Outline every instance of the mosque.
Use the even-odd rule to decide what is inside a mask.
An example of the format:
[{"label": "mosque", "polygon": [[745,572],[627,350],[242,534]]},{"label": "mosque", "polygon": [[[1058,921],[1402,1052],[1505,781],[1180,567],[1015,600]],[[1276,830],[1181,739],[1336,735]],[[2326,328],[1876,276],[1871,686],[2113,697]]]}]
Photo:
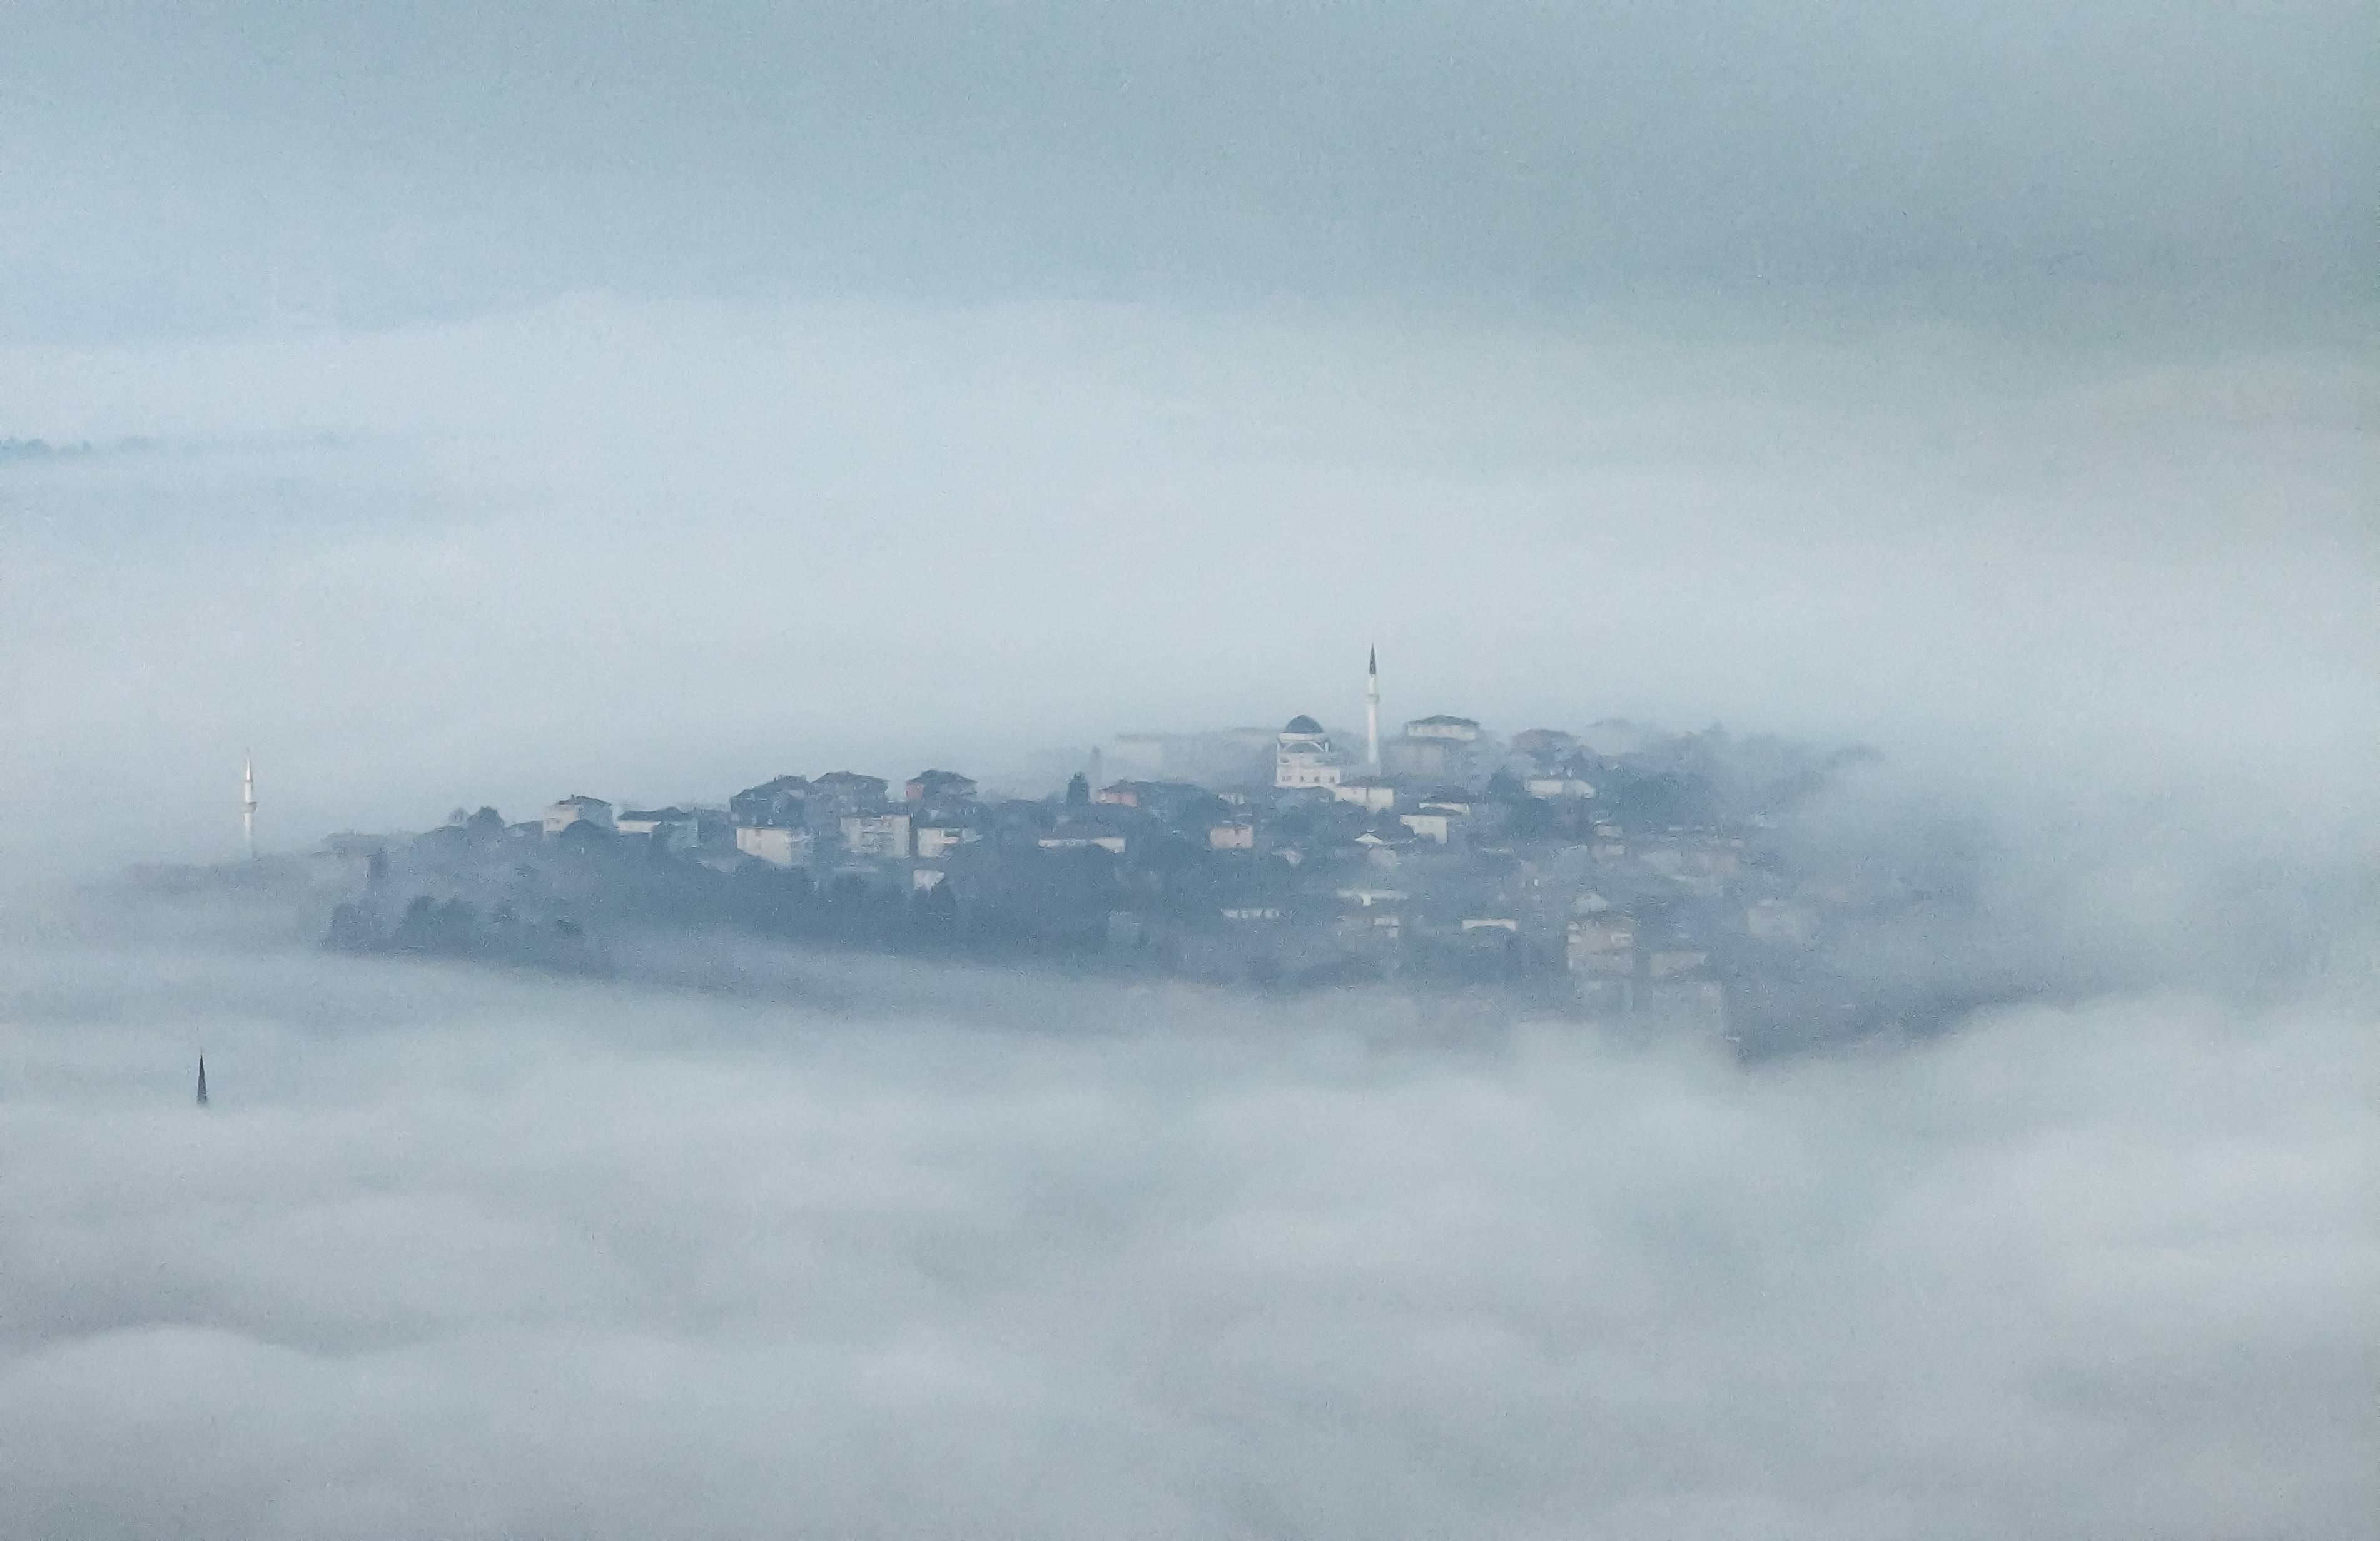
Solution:
[{"label": "mosque", "polygon": [[[1291,719],[1277,737],[1274,786],[1278,788],[1335,788],[1342,782],[1346,767],[1330,735],[1314,717],[1302,714]],[[1380,696],[1376,646],[1367,659],[1366,768],[1377,774],[1380,763],[1378,714]]]}]

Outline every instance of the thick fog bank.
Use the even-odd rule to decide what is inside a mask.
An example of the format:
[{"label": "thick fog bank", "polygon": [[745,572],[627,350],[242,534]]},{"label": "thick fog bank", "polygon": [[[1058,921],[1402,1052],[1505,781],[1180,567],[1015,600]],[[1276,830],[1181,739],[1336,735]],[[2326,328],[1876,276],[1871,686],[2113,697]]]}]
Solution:
[{"label": "thick fog bank", "polygon": [[[1933,1045],[1742,1067],[1689,1046],[1625,1045],[1552,1024],[1434,1045],[1371,1002],[1303,1004],[1053,983],[1018,995],[897,996],[859,967],[805,1006],[792,958],[746,997],[320,956],[277,942],[269,913],[149,939],[56,922],[0,955],[0,1531],[31,1536],[1612,1535],[1731,1537],[2362,1535],[2374,1508],[2375,1299],[2373,1015],[2350,986],[2251,1012],[2179,992],[1993,1016]],[[190,1070],[203,1043],[214,1101],[192,1107]]]},{"label": "thick fog bank", "polygon": [[651,305],[586,296],[459,326],[0,353],[0,434],[100,447],[0,464],[0,649],[15,685],[0,789],[44,815],[0,828],[0,858],[91,872],[141,859],[215,860],[237,850],[240,758],[257,755],[264,850],[302,850],[338,828],[419,828],[487,801],[516,817],[561,795],[703,802],[799,765],[905,777],[930,764],[994,776],[1038,751],[1134,731],[1360,716],[1366,647],[1379,647],[1386,722],[1457,711],[1502,732],[1628,714],[1673,726],[1867,738],[1899,757],[1933,751],[2048,788],[2087,771],[2242,778],[2254,801],[2371,807],[2375,634],[2373,418],[2380,391],[2358,315],[2325,338],[2111,327],[2058,336],[1884,320],[1799,324],[1751,310],[1609,308],[1565,331],[1349,312],[1294,319],[1123,306]]}]

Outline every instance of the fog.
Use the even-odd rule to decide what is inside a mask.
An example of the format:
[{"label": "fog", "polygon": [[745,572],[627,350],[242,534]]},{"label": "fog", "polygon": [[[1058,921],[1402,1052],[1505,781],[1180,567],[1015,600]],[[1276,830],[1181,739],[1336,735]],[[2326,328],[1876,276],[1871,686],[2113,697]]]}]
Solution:
[{"label": "fog", "polygon": [[[2380,815],[2380,398],[2369,238],[2380,126],[2363,6],[2096,4],[1528,6],[11,6],[0,18],[0,1534],[31,1536],[953,1536],[2355,1537],[2380,1513],[2374,868]],[[1757,1045],[1373,985],[1298,995],[630,929],[601,936],[603,978],[323,949],[337,830],[425,830],[459,804],[523,818],[564,794],[691,806],[786,772],[960,770],[1033,797],[1115,733],[1357,719],[1374,645],[1390,721],[1461,712],[1500,735],[1614,716],[1880,750],[1775,836],[1809,872],[1943,870],[1958,901],[1844,929],[1833,976],[1987,1009],[1859,1029],[1772,1021]],[[262,863],[192,873],[240,851],[239,764],[255,755]]]},{"label": "fog", "polygon": [[[1426,1535],[2350,1536],[2372,1512],[2374,1300],[2380,1299],[2368,1001],[2331,994],[2245,1014],[2181,993],[1995,1014],[1928,1046],[1742,1067],[1701,1051],[1548,1024],[1457,1037],[1375,998],[1272,1005],[1228,996],[1043,982],[747,950],[739,995],[319,958],[272,905],[22,925],[0,989],[10,1034],[0,1413],[9,1529],[24,1535]],[[194,1113],[185,1078],[203,1043],[214,1106]]]},{"label": "fog", "polygon": [[1140,308],[668,307],[592,296],[457,325],[7,352],[0,419],[59,443],[150,437],[152,447],[0,463],[9,549],[0,621],[21,730],[0,752],[16,801],[50,810],[0,834],[20,863],[206,857],[233,850],[240,754],[257,754],[266,849],[302,849],[334,828],[417,827],[487,801],[517,816],[562,794],[703,801],[797,765],[906,776],[929,762],[995,774],[1035,750],[1147,729],[1358,715],[1365,648],[1378,644],[1390,719],[1460,710],[1504,732],[1627,713],[1673,724],[1857,737],[2054,801],[2150,771],[2214,802],[2368,809],[2377,654],[2369,349],[2317,338],[2016,335],[1941,324],[1803,325],[1710,309],[1632,313],[1572,332],[1434,326],[1372,314],[1291,322]]},{"label": "fog", "polygon": [[2370,806],[2376,572],[2369,223],[2378,122],[2361,8],[2031,3],[1884,14],[1784,0],[1623,13],[1590,6],[1151,7],[1056,4],[670,9],[513,4],[309,12],[236,0],[163,15],[88,6],[11,6],[0,34],[0,439],[94,446],[88,458],[0,456],[0,650],[12,687],[0,789],[44,815],[0,829],[8,862],[75,869],[228,850],[233,766],[257,752],[268,849],[569,793],[701,800],[795,766],[1002,768],[1121,731],[1354,715],[1366,646],[1381,646],[1390,718],[1459,710],[1505,731],[1607,715],[1867,739],[1989,783],[2087,757],[2103,783],[2180,783],[2203,801]]}]

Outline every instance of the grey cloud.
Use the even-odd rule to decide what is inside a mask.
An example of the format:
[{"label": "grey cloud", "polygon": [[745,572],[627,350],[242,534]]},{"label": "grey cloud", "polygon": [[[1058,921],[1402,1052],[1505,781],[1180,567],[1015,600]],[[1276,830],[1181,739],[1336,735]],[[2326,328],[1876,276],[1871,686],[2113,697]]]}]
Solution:
[{"label": "grey cloud", "polygon": [[[178,952],[111,927],[57,935],[5,957],[17,1068],[0,1144],[9,1309],[0,1334],[0,1423],[13,1474],[0,1512],[18,1534],[137,1535],[1378,1535],[1609,1531],[1680,1535],[2353,1535],[2369,1511],[2372,1411],[2361,1363],[2380,1264],[2370,1230],[2369,1011],[2349,997],[2238,1017],[2185,995],[2005,1014],[1928,1048],[1740,1069],[1685,1046],[1631,1046],[1548,1026],[1438,1047],[1355,1000],[1290,1009],[1045,983],[1025,1025],[962,975],[905,1008],[878,965],[784,956],[780,975],[838,974],[856,1004],[824,1012],[769,987],[745,999],[320,960],[270,944]],[[188,1107],[188,1056],[203,1034],[219,1091],[210,1116]]]},{"label": "grey cloud", "polygon": [[297,11],[247,3],[153,11],[13,6],[0,67],[11,234],[0,235],[6,335],[67,336],[250,325],[279,309],[370,323],[519,305],[589,286],[680,295],[773,291],[960,296],[1411,294],[1428,306],[1556,307],[1620,288],[1924,295],[1929,303],[2024,313],[2060,293],[2103,295],[2110,285],[2314,303],[2363,295],[2375,150],[2364,16],[2331,0],[2256,8],[2028,4],[1864,9],[1793,2],[1659,6],[938,5],[669,8],[517,5]]}]

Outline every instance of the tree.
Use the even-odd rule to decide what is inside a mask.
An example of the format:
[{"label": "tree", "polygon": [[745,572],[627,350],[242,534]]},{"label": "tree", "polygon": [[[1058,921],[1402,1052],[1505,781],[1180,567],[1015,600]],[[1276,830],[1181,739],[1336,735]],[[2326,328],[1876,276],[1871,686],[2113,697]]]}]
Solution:
[{"label": "tree", "polygon": [[1065,788],[1064,801],[1069,806],[1087,806],[1090,801],[1090,789],[1087,776],[1077,772],[1069,780]]},{"label": "tree", "polygon": [[1506,837],[1512,840],[1539,840],[1552,838],[1557,831],[1560,823],[1557,810],[1545,800],[1523,798],[1512,803],[1505,826]]}]

